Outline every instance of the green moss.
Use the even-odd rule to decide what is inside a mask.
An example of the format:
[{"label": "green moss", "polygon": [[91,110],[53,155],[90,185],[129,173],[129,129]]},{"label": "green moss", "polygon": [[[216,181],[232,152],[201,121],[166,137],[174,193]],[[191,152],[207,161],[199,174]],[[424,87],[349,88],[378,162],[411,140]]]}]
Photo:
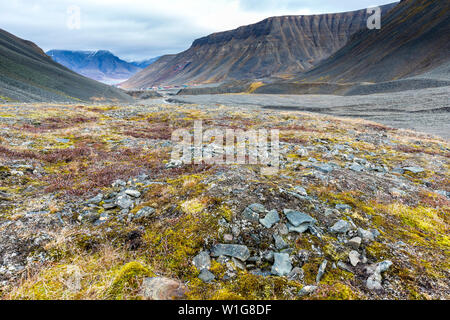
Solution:
[{"label": "green moss", "polygon": [[133,298],[137,298],[140,287],[142,280],[146,277],[151,277],[156,276],[140,263],[134,261],[126,264],[118,271],[110,288],[106,294],[106,299],[120,300],[125,298],[123,297]]}]

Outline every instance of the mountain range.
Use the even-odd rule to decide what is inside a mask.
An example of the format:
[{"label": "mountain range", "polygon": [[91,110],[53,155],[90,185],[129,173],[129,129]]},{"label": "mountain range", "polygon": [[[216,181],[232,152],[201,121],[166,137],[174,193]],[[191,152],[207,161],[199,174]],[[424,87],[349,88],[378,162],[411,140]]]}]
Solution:
[{"label": "mountain range", "polygon": [[[235,80],[264,78],[273,76],[284,77],[289,77],[309,70],[344,46],[352,35],[367,26],[367,20],[370,15],[365,9],[351,12],[304,16],[290,16],[272,17],[255,24],[241,27],[234,30],[212,34],[194,41],[189,49],[176,55],[167,55],[137,74],[120,86],[127,89],[136,88],[144,88],[160,85],[207,83]],[[386,13],[397,4],[382,6],[382,13]]]},{"label": "mountain range", "polygon": [[46,55],[42,49],[32,42],[21,39],[9,33],[4,30],[0,29],[0,101],[11,101],[34,102],[43,101],[66,102],[73,102],[99,100],[106,101],[127,102],[132,101],[131,97],[121,90],[84,77],[53,61],[50,57]]},{"label": "mountain range", "polygon": [[50,50],[47,53],[53,60],[82,75],[101,82],[109,84],[116,84],[124,81],[143,69],[147,67],[158,59],[157,58],[136,62],[128,62],[121,59],[109,51],[104,50],[94,51],[82,51],[60,50]]}]

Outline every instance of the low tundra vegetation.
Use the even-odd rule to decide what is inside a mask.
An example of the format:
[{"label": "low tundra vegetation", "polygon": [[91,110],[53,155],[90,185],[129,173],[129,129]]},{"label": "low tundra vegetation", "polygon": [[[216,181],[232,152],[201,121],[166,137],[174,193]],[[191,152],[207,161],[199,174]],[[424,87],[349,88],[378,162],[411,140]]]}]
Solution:
[{"label": "low tundra vegetation", "polygon": [[[245,299],[432,299],[449,297],[450,242],[449,237],[450,147],[447,142],[438,138],[360,120],[344,119],[294,112],[280,112],[224,106],[166,105],[129,106],[109,105],[10,105],[0,105],[0,296],[6,299],[146,299],[143,288],[146,278],[161,277],[173,279],[186,287],[185,298],[230,300]],[[262,176],[258,165],[170,165],[171,131],[180,128],[193,129],[194,120],[203,120],[204,129],[213,127],[249,130],[263,128],[280,130],[281,152],[279,173],[272,176]],[[211,256],[208,270],[215,278],[205,282],[192,260],[203,251],[210,253],[216,244],[237,244],[248,248],[251,262]],[[300,211],[315,220],[314,228],[302,233],[288,232],[285,209]],[[277,210],[280,220],[268,229],[257,221],[247,221],[243,212],[253,204],[260,204],[265,210],[258,215],[261,220],[272,210]],[[287,253],[296,274],[278,275],[271,272],[274,261],[265,257],[267,251]],[[370,289],[367,284],[371,266],[390,260],[393,264],[382,276],[381,289]],[[342,221],[350,227],[343,233],[332,232],[334,226]],[[354,267],[348,257],[354,250],[361,261]],[[277,248],[273,238],[280,235],[285,244]],[[361,236],[363,230],[376,235],[371,241]],[[361,238],[361,245],[352,248],[348,241]],[[320,278],[318,273],[325,260],[328,264]],[[260,85],[256,82],[249,90],[254,90]]]}]

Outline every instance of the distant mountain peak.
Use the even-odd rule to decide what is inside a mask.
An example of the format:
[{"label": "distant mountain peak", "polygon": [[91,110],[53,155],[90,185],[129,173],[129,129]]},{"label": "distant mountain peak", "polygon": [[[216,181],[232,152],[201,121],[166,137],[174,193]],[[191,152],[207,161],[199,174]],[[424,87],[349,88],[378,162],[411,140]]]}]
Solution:
[{"label": "distant mountain peak", "polygon": [[144,66],[140,64],[131,63],[121,59],[108,50],[95,50],[91,51],[73,50],[50,50],[47,53],[53,60],[80,74],[95,80],[110,84],[116,84],[126,80],[136,73],[140,71],[150,64],[151,62]]}]

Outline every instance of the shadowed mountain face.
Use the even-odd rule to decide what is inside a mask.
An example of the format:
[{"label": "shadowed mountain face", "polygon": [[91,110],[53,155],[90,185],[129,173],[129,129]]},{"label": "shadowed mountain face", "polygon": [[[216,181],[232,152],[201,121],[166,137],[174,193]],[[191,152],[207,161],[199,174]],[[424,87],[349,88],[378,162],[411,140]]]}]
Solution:
[{"label": "shadowed mountain face", "polygon": [[44,101],[67,102],[98,100],[125,101],[129,101],[132,99],[121,90],[105,85],[77,74],[55,62],[42,51],[38,46],[31,42],[23,40],[1,29],[0,30],[0,101],[18,101],[29,102]]},{"label": "shadowed mountain face", "polygon": [[348,82],[380,82],[421,75],[426,72],[424,76],[441,79],[449,79],[450,25],[450,2],[446,0],[404,0],[383,18],[381,30],[361,30],[352,37],[348,44],[316,68],[305,75],[301,75],[300,79],[310,81]]},{"label": "shadowed mountain face", "polygon": [[80,51],[58,50],[50,50],[47,53],[53,60],[82,75],[95,80],[110,84],[122,82],[126,80],[152,63],[152,60],[148,60],[134,63],[122,60],[108,51]]},{"label": "shadowed mountain face", "polygon": [[[272,17],[255,24],[246,26],[230,31],[213,34],[195,41],[189,50],[176,55],[165,56],[121,85],[125,88],[144,88],[156,85],[218,82],[228,80],[252,79],[273,76],[285,76],[307,71],[344,46],[352,34],[366,27],[368,15],[366,9],[352,12],[306,16],[294,16]],[[383,12],[389,11],[395,4],[383,6]]]}]

